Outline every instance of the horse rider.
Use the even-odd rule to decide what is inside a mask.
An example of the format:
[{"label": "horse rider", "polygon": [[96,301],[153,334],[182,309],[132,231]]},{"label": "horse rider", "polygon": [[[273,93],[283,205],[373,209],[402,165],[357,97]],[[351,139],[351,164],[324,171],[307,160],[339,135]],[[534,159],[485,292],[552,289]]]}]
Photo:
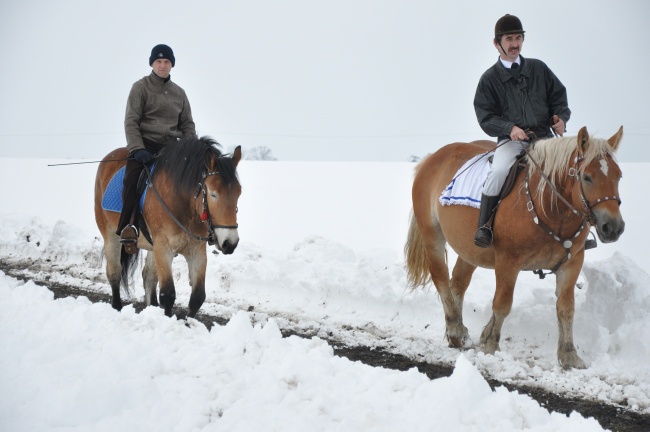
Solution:
[{"label": "horse rider", "polygon": [[571,113],[568,105],[566,88],[544,62],[535,59],[520,56],[524,40],[524,30],[521,22],[517,16],[506,14],[496,22],[493,43],[499,54],[499,60],[481,76],[475,93],[474,106],[479,125],[488,136],[497,137],[498,143],[488,175],[483,187],[478,226],[474,239],[475,244],[480,247],[490,247],[493,240],[493,232],[487,224],[499,200],[499,196],[509,170],[516,160],[517,156],[530,145],[528,131],[537,139],[551,138],[554,134],[563,135]]},{"label": "horse rider", "polygon": [[171,80],[170,70],[175,66],[175,58],[172,49],[163,43],[152,48],[148,63],[152,68],[151,73],[133,84],[128,97],[124,125],[129,155],[126,166],[122,199],[123,206],[116,233],[119,237],[126,253],[137,253],[136,243],[139,234],[137,182],[144,168],[153,162],[155,154],[161,150],[167,140],[175,138],[196,136],[195,124],[192,117],[190,104],[185,91]]}]

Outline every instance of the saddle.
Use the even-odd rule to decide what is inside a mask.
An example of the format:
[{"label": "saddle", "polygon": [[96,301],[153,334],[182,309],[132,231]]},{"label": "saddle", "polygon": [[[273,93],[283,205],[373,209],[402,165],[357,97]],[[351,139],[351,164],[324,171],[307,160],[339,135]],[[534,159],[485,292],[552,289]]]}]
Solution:
[{"label": "saddle", "polygon": [[[112,177],[104,192],[101,205],[104,210],[121,213],[123,204],[122,199],[123,181],[126,168],[122,167]],[[136,216],[138,219],[140,230],[146,239],[152,244],[153,243],[140,209],[144,202],[144,196],[146,192],[148,178],[146,172],[143,170],[138,180],[137,187],[137,192],[139,204],[136,208]]]}]

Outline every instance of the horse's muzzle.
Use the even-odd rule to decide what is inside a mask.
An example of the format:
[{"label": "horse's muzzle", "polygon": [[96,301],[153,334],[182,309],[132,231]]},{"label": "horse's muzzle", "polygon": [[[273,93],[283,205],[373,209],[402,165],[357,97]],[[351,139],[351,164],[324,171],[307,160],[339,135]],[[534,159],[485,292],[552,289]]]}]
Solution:
[{"label": "horse's muzzle", "polygon": [[596,217],[596,231],[601,242],[605,243],[609,243],[617,241],[624,231],[625,223],[620,214],[616,217],[611,215],[608,213],[602,213],[600,214],[594,210],[594,214]]},{"label": "horse's muzzle", "polygon": [[233,253],[237,246],[239,241],[238,230],[235,228],[216,228],[214,231],[214,236],[216,240],[215,244],[218,250],[222,252],[223,254],[228,255]]},{"label": "horse's muzzle", "polygon": [[232,254],[236,248],[238,244],[238,240],[234,242],[230,242],[227,238],[223,243],[220,248],[222,253],[228,255],[228,254]]}]

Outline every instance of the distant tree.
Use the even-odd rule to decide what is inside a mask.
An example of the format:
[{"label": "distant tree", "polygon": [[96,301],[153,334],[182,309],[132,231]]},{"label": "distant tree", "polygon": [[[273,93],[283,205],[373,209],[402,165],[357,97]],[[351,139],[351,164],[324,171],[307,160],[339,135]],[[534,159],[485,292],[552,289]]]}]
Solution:
[{"label": "distant tree", "polygon": [[418,162],[422,159],[419,156],[411,155],[408,161],[411,162]]},{"label": "distant tree", "polygon": [[277,161],[277,159],[272,155],[271,151],[272,150],[265,146],[257,146],[259,147],[254,147],[247,149],[243,151],[243,159],[250,160]]}]

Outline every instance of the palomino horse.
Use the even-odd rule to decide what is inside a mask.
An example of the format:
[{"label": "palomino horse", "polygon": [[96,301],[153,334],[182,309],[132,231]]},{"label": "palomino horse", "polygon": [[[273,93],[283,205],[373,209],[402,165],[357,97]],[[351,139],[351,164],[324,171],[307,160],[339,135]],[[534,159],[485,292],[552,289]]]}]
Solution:
[{"label": "palomino horse", "polygon": [[[183,255],[188,263],[189,277],[192,290],[189,302],[188,316],[193,318],[205,300],[205,277],[207,261],[206,242],[213,243],[223,254],[231,254],[235,249],[239,240],[237,228],[237,203],[242,190],[237,177],[236,168],[241,158],[241,148],[237,147],[231,157],[221,154],[217,147],[217,142],[207,137],[197,138],[186,138],[166,144],[157,157],[143,207],[143,216],[152,239],[153,245],[140,233],[137,246],[148,251],[142,274],[144,284],[146,305],[158,305],[156,286],[160,280],[160,305],[170,317],[176,296],[172,270],[172,260],[177,253]],[[106,274],[112,290],[112,307],[121,310],[120,285],[128,292],[128,280],[138,256],[125,254],[115,233],[120,213],[103,209],[102,199],[109,183],[118,170],[124,166],[128,153],[127,148],[119,148],[108,154],[98,168],[95,187],[95,217],[97,225],[104,239],[104,251],[106,259]]]},{"label": "palomino horse", "polygon": [[[515,284],[520,270],[551,269],[556,275],[557,316],[559,323],[558,361],[563,368],[584,368],[585,364],[576,351],[573,340],[574,288],[583,264],[585,242],[589,233],[588,225],[595,226],[601,242],[615,242],[623,232],[624,222],[619,210],[620,204],[618,188],[621,171],[613,157],[622,137],[622,128],[609,140],[590,138],[584,126],[576,137],[546,139],[537,142],[527,153],[528,166],[516,179],[511,193],[502,200],[495,217],[493,247],[485,249],[475,246],[473,238],[477,226],[478,210],[466,205],[442,205],[438,198],[464,163],[472,157],[494,149],[494,143],[489,141],[449,144],[426,158],[417,166],[412,191],[413,211],[405,249],[409,284],[414,288],[433,282],[440,296],[445,313],[446,333],[450,346],[460,348],[469,343],[468,329],[463,325],[462,312],[464,295],[476,266],[495,269],[496,287],[492,305],[492,317],[482,331],[480,342],[485,353],[494,353],[498,348],[503,322],[511,309]],[[446,257],[446,242],[459,255],[450,279]]]}]

